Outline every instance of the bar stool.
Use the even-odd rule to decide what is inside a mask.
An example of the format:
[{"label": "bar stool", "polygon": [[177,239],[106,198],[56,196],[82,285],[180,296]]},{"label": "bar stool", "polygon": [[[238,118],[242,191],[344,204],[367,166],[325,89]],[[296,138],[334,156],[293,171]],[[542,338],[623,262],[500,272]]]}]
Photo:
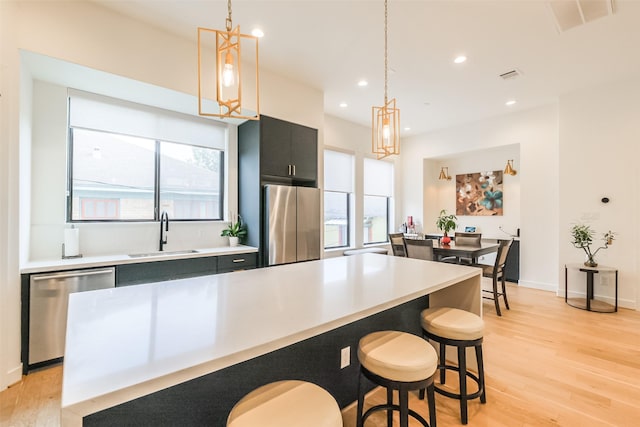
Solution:
[{"label": "bar stool", "polygon": [[[467,424],[468,420],[467,402],[471,399],[480,398],[481,403],[486,403],[482,347],[484,322],[479,316],[463,310],[443,307],[445,308],[432,308],[421,311],[421,321],[424,337],[439,343],[440,350],[440,361],[438,367],[440,374],[440,384],[444,385],[446,381],[446,369],[453,370],[459,372],[459,393],[453,393],[439,387],[435,387],[436,392],[448,397],[460,400],[461,424]],[[478,368],[478,375],[468,371],[466,365],[466,351],[467,347],[474,347]],[[453,346],[457,348],[458,360],[458,366],[446,364],[446,346]],[[467,391],[467,376],[477,383],[478,390],[472,394]]]},{"label": "bar stool", "polygon": [[[360,340],[358,348],[358,358],[361,365],[358,387],[357,427],[362,427],[367,418],[373,413],[380,410],[387,410],[387,426],[392,427],[392,410],[400,411],[400,427],[407,427],[409,414],[426,427],[436,427],[434,386],[433,382],[437,366],[437,354],[432,346],[420,337],[409,333],[394,331],[379,331],[368,334]],[[387,403],[370,407],[363,415],[365,390],[362,384],[363,377],[387,389]],[[429,423],[419,414],[408,408],[408,392],[412,390],[423,390],[426,389],[429,409]],[[393,390],[398,390],[399,404],[393,404]]]},{"label": "bar stool", "polygon": [[298,380],[285,380],[267,384],[254,390],[238,401],[229,414],[227,421],[227,427],[281,427],[286,426],[309,427],[343,427],[342,416],[339,406],[332,395],[322,388],[312,383]]}]

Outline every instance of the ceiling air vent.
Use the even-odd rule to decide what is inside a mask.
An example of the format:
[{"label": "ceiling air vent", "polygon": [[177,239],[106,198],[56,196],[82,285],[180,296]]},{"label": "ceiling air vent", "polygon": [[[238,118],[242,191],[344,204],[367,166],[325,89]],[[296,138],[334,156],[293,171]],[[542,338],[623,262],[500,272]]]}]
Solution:
[{"label": "ceiling air vent", "polygon": [[614,14],[614,9],[613,0],[554,0],[547,3],[554,18],[558,31],[562,32],[567,30],[584,24],[599,18]]},{"label": "ceiling air vent", "polygon": [[514,69],[507,72],[503,73],[498,76],[502,78],[502,79],[507,80],[513,79],[522,75],[522,74],[519,70],[515,69]]}]

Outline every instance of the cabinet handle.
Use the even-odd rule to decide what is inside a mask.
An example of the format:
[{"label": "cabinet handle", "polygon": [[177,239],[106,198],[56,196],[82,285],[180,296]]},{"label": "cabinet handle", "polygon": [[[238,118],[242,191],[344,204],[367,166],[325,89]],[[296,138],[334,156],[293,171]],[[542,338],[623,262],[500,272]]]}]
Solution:
[{"label": "cabinet handle", "polygon": [[296,167],[297,166],[293,165],[293,176],[297,175],[296,174]]},{"label": "cabinet handle", "polygon": [[290,163],[288,166],[288,175],[292,175],[291,170],[292,169]]},{"label": "cabinet handle", "polygon": [[235,263],[241,263],[245,261],[245,259],[233,259],[232,262]]}]

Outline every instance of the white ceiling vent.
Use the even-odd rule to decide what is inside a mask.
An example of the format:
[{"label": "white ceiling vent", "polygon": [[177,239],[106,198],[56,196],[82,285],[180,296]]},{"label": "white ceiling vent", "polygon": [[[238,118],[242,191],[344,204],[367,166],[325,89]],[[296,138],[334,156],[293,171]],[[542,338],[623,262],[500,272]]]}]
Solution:
[{"label": "white ceiling vent", "polygon": [[499,75],[499,77],[500,77],[505,80],[509,80],[514,79],[522,75],[522,74],[518,69],[514,69],[509,71],[508,71]]},{"label": "white ceiling vent", "polygon": [[614,14],[614,9],[613,0],[553,0],[548,3],[551,12],[554,17],[557,29],[560,33],[574,27],[579,26],[599,18]]}]

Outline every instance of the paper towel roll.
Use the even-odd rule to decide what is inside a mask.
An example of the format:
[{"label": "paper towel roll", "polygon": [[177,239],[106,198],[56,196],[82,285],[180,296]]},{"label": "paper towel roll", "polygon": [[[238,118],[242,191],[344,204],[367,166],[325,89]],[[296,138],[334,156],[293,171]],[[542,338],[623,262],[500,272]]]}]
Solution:
[{"label": "paper towel roll", "polygon": [[79,255],[79,228],[70,228],[64,230],[65,256],[75,256]]}]

